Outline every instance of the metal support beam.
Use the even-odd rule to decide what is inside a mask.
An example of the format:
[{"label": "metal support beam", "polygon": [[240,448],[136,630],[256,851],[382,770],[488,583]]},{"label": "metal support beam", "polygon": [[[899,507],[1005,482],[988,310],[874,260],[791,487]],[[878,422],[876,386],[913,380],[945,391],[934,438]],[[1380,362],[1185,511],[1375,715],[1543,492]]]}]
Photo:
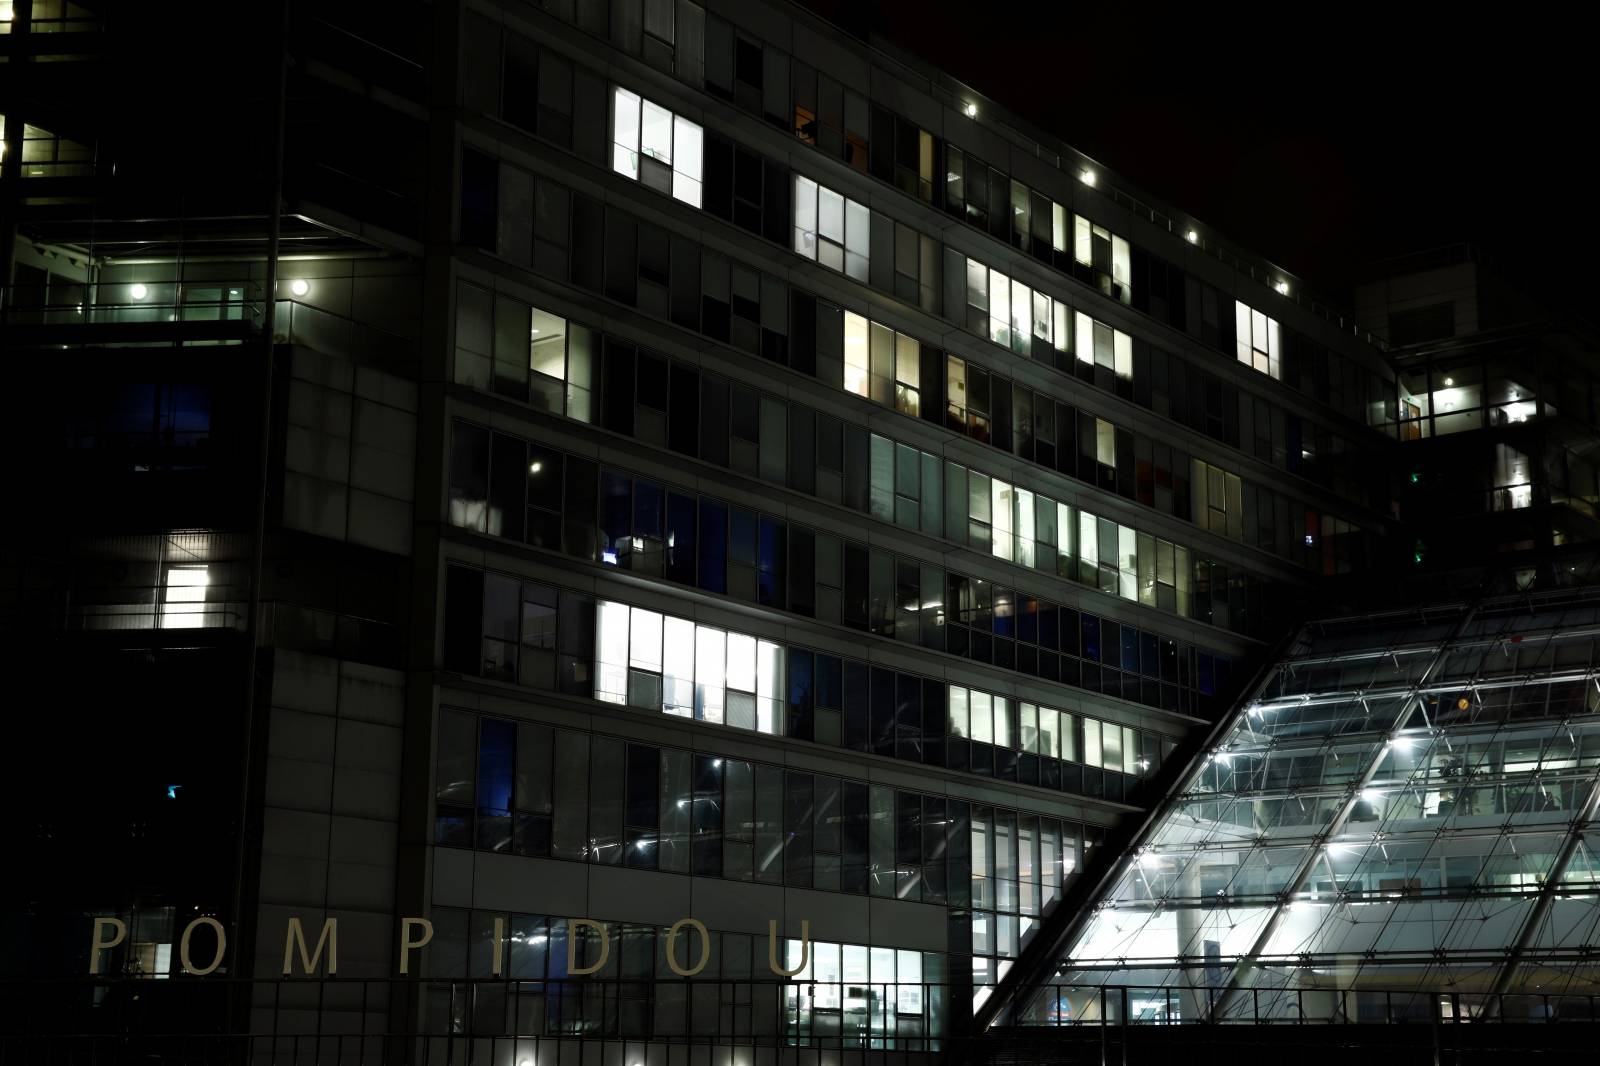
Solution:
[{"label": "metal support beam", "polygon": [[[1361,796],[1382,763],[1387,747],[1381,747],[1376,753],[1359,780],[1353,785],[1336,813],[1324,830],[1313,838],[1268,920],[1246,953],[1231,971],[1221,992],[1210,1005],[1209,1020],[1216,1021],[1224,1017],[1226,1010],[1238,993],[1242,979],[1255,970],[1257,962],[1284,919],[1290,901],[1301,891],[1324,851],[1328,841],[1342,831]],[[1473,606],[1462,613],[1448,638],[1441,641],[1433,657],[1412,685],[1395,721],[1402,722],[1450,651],[1452,638],[1459,635],[1476,615],[1477,607]]]},{"label": "metal support beam", "polygon": [[1183,794],[1199,772],[1193,755],[1215,747],[1236,722],[1241,709],[1264,691],[1281,659],[1300,641],[1309,636],[1309,629],[1301,628],[1284,635],[1265,657],[1233,708],[1221,715],[1202,743],[1186,752],[1182,747],[1162,769],[1173,775],[1160,803],[1153,805],[1119,850],[1110,840],[1101,849],[1105,861],[1092,881],[1086,874],[1041,922],[1037,933],[994,987],[990,996],[973,1011],[969,1033],[978,1036],[1003,1018],[1013,1024],[1026,1004],[1022,997],[1047,981],[1064,951],[1076,940],[1093,914],[1092,903],[1109,892],[1123,869],[1122,856],[1128,849],[1144,841]]}]

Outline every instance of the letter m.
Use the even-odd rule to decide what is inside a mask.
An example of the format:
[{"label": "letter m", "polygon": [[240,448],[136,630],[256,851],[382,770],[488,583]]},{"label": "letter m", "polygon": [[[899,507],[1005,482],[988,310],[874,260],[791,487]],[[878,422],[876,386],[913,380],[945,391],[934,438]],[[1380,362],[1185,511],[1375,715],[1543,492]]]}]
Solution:
[{"label": "letter m", "polygon": [[324,946],[328,948],[327,975],[334,976],[337,970],[337,918],[326,918],[313,953],[309,954],[302,923],[300,917],[292,917],[289,921],[285,940],[282,973],[285,977],[291,975],[293,955],[297,947],[302,969],[307,976],[313,973],[321,959]]}]

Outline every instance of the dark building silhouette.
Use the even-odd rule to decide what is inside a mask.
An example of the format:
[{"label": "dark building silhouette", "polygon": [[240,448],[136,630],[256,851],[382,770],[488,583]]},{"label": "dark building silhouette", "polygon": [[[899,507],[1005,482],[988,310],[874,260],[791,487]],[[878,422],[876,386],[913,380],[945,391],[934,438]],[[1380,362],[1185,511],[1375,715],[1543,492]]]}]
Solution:
[{"label": "dark building silhouette", "polygon": [[[1468,375],[1465,335],[1501,320],[1433,306],[1392,281],[1369,323],[936,70],[781,2],[293,2],[204,8],[16,0],[0,6],[4,294],[0,338],[12,365],[14,513],[0,555],[25,846],[6,888],[5,976],[166,978],[140,1008],[205,1030],[300,1039],[281,1058],[422,1033],[417,1061],[481,1036],[476,1061],[554,1061],[563,1040],[595,1038],[657,1062],[658,1044],[715,1044],[742,1063],[779,1045],[928,1053],[969,1031],[1005,978],[1117,856],[1250,677],[1306,618],[1387,603],[1504,541],[1517,588],[1554,585],[1593,516],[1588,401],[1561,339],[1509,350],[1518,396],[1485,354],[1474,433],[1417,373]],[[338,987],[278,982],[290,919],[338,921]],[[208,978],[182,972],[183,930],[206,916],[228,931],[224,964]],[[706,969],[686,988],[668,964],[668,930],[688,916],[708,929]],[[113,979],[52,1029],[135,1024],[96,1006],[133,994]],[[432,939],[400,977],[402,918],[429,920]],[[95,918],[123,922],[121,943],[90,958]],[[693,959],[700,935],[680,930],[674,958]]]}]

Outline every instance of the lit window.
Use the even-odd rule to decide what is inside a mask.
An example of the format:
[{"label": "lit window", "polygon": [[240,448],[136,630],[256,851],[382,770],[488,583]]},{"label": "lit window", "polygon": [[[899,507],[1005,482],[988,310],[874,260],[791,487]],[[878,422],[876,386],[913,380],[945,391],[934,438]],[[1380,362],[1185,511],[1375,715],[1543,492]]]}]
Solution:
[{"label": "lit window", "polygon": [[870,214],[867,207],[796,173],[794,180],[794,250],[805,257],[858,280],[867,281],[870,239]]},{"label": "lit window", "polygon": [[1031,355],[1032,338],[1036,337],[1061,350],[1067,350],[1066,325],[1069,313],[1065,304],[970,258],[966,260],[967,277],[968,329],[1022,355]]},{"label": "lit window", "polygon": [[1494,483],[1492,507],[1497,511],[1526,508],[1532,505],[1532,488],[1529,458],[1527,454],[1507,444],[1496,443],[1494,455]]},{"label": "lit window", "polygon": [[848,391],[864,397],[870,397],[869,324],[865,318],[850,312],[845,312],[844,354],[844,378],[843,387]]},{"label": "lit window", "polygon": [[592,340],[589,331],[578,327],[569,332],[567,320],[535,307],[531,311],[529,344],[530,402],[536,407],[583,421],[591,421],[592,366],[590,357]]},{"label": "lit window", "polygon": [[913,416],[920,413],[921,385],[920,381],[921,345],[914,338],[849,311],[845,312],[843,378],[844,390],[869,398],[879,404]]},{"label": "lit window", "polygon": [[1129,301],[1131,277],[1131,254],[1128,242],[1080,215],[1075,217],[1074,234],[1074,256],[1078,263],[1093,268],[1100,276],[1102,289],[1109,292],[1112,285],[1116,287],[1115,295],[1125,303]]},{"label": "lit window", "polygon": [[1242,539],[1242,484],[1238,476],[1197,459],[1193,459],[1191,478],[1192,506],[1192,521],[1208,530],[1238,540]]},{"label": "lit window", "polygon": [[202,565],[171,566],[167,569],[160,628],[201,628],[207,624],[205,603],[209,584],[208,566]]},{"label": "lit window", "polygon": [[784,659],[781,648],[773,643],[614,602],[601,600],[597,606],[596,699],[674,715],[721,723],[775,735],[784,732]]},{"label": "lit window", "polygon": [[697,208],[701,205],[701,187],[703,168],[703,139],[701,127],[630,91],[617,86],[613,95],[613,170]]},{"label": "lit window", "polygon": [[1089,363],[1109,369],[1116,378],[1131,381],[1133,376],[1131,336],[1078,312],[1076,316],[1076,358],[1078,362]]},{"label": "lit window", "polygon": [[915,339],[897,332],[895,336],[895,408],[903,413],[915,416],[920,413],[920,345]]},{"label": "lit window", "polygon": [[1279,325],[1276,320],[1236,300],[1235,332],[1237,356],[1239,361],[1275,379],[1280,378],[1280,340]]},{"label": "lit window", "polygon": [[1067,224],[1068,212],[1060,203],[1052,203],[1052,246],[1055,251],[1062,252],[1067,249]]},{"label": "lit window", "polygon": [[1013,519],[1015,508],[1013,486],[998,479],[991,479],[991,501],[992,555],[1008,561],[1014,560],[1015,550]]}]

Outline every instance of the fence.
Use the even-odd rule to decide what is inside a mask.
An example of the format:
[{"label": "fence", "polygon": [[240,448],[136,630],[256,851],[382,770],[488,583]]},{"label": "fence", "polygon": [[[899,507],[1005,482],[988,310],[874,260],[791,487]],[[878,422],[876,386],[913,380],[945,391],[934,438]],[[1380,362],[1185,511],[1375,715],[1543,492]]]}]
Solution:
[{"label": "fence", "polygon": [[[972,990],[957,984],[673,979],[462,980],[325,978],[273,979],[113,977],[5,982],[0,1010],[0,1062],[389,1063],[506,1066],[751,1066],[914,1063],[927,1061],[1128,1062],[1130,1051],[1174,1046],[1174,1041],[1285,1046],[1391,1045],[1431,1053],[1433,1062],[1460,1061],[1457,1050],[1514,1045],[1554,1046],[1591,1032],[1600,1004],[1589,994],[1477,994],[1423,990],[1264,989],[1234,998],[1221,1025],[1183,1009],[1184,1002],[1208,1001],[1209,989],[1044,985],[1022,991],[1032,1008],[1024,1024],[972,1037],[961,1034],[955,1008]],[[1485,1032],[1520,1029],[1509,1041]]]}]

